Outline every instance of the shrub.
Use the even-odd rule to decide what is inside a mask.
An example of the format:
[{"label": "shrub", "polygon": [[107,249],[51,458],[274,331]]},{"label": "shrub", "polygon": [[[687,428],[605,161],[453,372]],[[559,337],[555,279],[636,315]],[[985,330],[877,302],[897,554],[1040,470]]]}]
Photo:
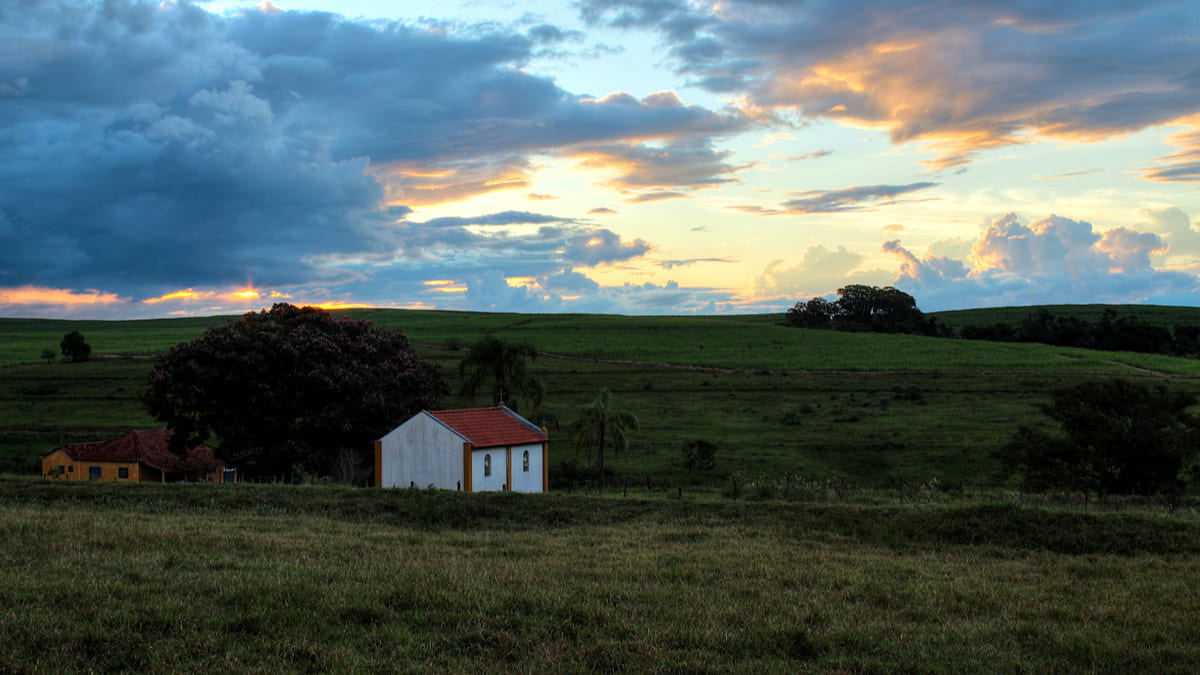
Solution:
[{"label": "shrub", "polygon": [[684,458],[684,465],[688,470],[700,472],[711,472],[715,467],[716,445],[706,441],[697,439],[684,442],[681,450]]}]

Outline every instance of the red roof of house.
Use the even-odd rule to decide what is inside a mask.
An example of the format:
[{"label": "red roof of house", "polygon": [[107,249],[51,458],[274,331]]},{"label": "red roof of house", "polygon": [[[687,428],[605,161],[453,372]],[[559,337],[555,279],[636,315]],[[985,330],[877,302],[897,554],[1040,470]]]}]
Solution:
[{"label": "red roof of house", "polygon": [[547,442],[548,438],[538,427],[504,405],[486,408],[432,411],[427,412],[465,438],[476,448],[484,448]]},{"label": "red roof of house", "polygon": [[199,444],[189,449],[183,457],[168,449],[169,430],[160,428],[133,430],[111,441],[72,444],[60,447],[75,461],[98,461],[138,463],[166,472],[178,472],[204,470],[223,466],[223,462],[215,457],[213,448],[205,444]]}]

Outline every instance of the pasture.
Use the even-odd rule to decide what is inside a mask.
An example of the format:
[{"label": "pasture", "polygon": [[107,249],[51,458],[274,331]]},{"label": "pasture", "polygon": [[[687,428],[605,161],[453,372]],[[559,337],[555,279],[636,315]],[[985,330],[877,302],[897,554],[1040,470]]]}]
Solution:
[{"label": "pasture", "polygon": [[[1097,377],[1149,377],[1193,391],[1200,385],[1198,361],[1157,356],[900,336],[847,334],[785,328],[773,317],[674,317],[542,316],[370,310],[354,314],[406,331],[454,384],[462,348],[489,332],[534,343],[542,353],[533,368],[548,386],[548,406],[565,428],[582,402],[601,386],[642,419],[629,451],[608,462],[618,477],[605,497],[576,494],[526,495],[359,489],[330,485],[167,485],[45,481],[29,475],[0,477],[0,673],[119,672],[730,672],[1192,672],[1200,657],[1200,516],[1187,499],[1175,510],[1140,502],[1068,503],[997,487],[990,453],[1022,423],[1040,424],[1038,406],[1053,388]],[[39,454],[65,442],[110,438],[132,427],[154,425],[139,403],[153,356],[224,318],[133,322],[0,321],[0,471],[37,475]],[[83,332],[98,359],[87,363],[41,362],[37,356],[71,330]],[[716,443],[716,469],[699,475],[682,467],[681,444],[691,438]],[[552,477],[570,475],[576,461],[563,428],[551,428]],[[746,492],[741,500],[721,496],[736,479]]]},{"label": "pasture", "polygon": [[367,490],[330,486],[176,486],[48,482],[0,478],[0,671],[40,673],[83,671],[376,672],[1081,672],[1191,672],[1200,660],[1200,529],[1194,515],[1086,513],[1008,503],[923,503],[907,506],[842,503],[720,502],[666,499]]}]

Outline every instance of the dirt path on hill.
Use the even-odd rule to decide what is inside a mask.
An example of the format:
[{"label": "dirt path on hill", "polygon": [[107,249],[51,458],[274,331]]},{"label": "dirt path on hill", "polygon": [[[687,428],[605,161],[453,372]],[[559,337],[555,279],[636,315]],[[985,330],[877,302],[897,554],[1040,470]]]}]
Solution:
[{"label": "dirt path on hill", "polygon": [[[540,357],[566,361],[625,366],[668,369],[725,374],[805,375],[863,376],[868,377],[945,374],[950,375],[1039,375],[1062,374],[1101,376],[1119,374],[1105,371],[1070,371],[1066,373],[1051,371],[1017,370],[886,370],[874,371],[839,369],[829,370],[790,370],[727,368],[641,361],[590,358],[544,352],[539,352]],[[1151,378],[1188,379],[1200,379],[1197,375],[1180,374],[1151,370],[1114,360],[1108,362],[1137,372],[1124,375]]]},{"label": "dirt path on hill", "polygon": [[[723,374],[759,375],[815,375],[880,377],[914,375],[934,375],[939,374],[960,376],[969,375],[997,375],[1010,376],[1019,375],[1042,376],[1056,374],[1099,376],[1122,374],[1127,376],[1164,379],[1200,379],[1198,375],[1177,374],[1143,368],[1115,360],[1108,362],[1129,369],[1134,373],[1115,373],[1104,371],[1070,371],[1064,374],[1051,371],[1016,370],[902,370],[868,371],[842,369],[826,370],[790,370],[731,368],[630,360],[602,359],[538,351],[538,357],[571,362],[603,364],[626,367],[637,367]],[[421,348],[446,349],[443,345],[418,344]]]}]

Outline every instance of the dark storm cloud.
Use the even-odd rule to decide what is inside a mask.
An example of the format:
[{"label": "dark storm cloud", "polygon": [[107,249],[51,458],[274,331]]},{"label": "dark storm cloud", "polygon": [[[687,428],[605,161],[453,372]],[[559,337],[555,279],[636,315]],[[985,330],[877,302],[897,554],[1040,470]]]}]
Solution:
[{"label": "dark storm cloud", "polygon": [[[906,0],[868,0],[849,6],[837,0],[798,2],[755,0],[691,3],[656,0],[580,0],[581,15],[593,24],[657,30],[669,45],[678,70],[713,92],[744,92],[753,108],[773,112],[791,112],[807,118],[824,117],[888,128],[894,142],[925,141],[940,154],[928,163],[938,169],[968,164],[979,151],[1022,142],[1027,134],[1086,140],[1127,133],[1193,115],[1200,107],[1200,48],[1196,39],[1200,5],[1189,0],[1094,2],[910,2]],[[1169,180],[1169,173],[1150,177]]]},{"label": "dark storm cloud", "polygon": [[218,17],[189,4],[53,2],[6,4],[0,13],[0,287],[94,288],[142,299],[185,287],[234,284],[335,284],[361,278],[354,261],[383,261],[410,254],[418,242],[497,243],[463,229],[463,225],[557,224],[564,226],[557,242],[529,240],[528,255],[542,255],[546,269],[586,260],[621,259],[648,247],[622,241],[605,254],[570,243],[587,231],[565,219],[501,214],[456,222],[412,223],[404,185],[392,177],[452,174],[438,186],[413,178],[409,190],[425,199],[458,198],[493,188],[497,174],[519,187],[531,153],[555,153],[578,145],[615,143],[629,136],[666,142],[731,133],[749,124],[743,117],[652,97],[641,101],[580,98],[520,69],[538,46],[574,37],[547,25],[522,33],[485,25],[456,32],[439,27],[355,21],[317,12],[245,11]]}]

